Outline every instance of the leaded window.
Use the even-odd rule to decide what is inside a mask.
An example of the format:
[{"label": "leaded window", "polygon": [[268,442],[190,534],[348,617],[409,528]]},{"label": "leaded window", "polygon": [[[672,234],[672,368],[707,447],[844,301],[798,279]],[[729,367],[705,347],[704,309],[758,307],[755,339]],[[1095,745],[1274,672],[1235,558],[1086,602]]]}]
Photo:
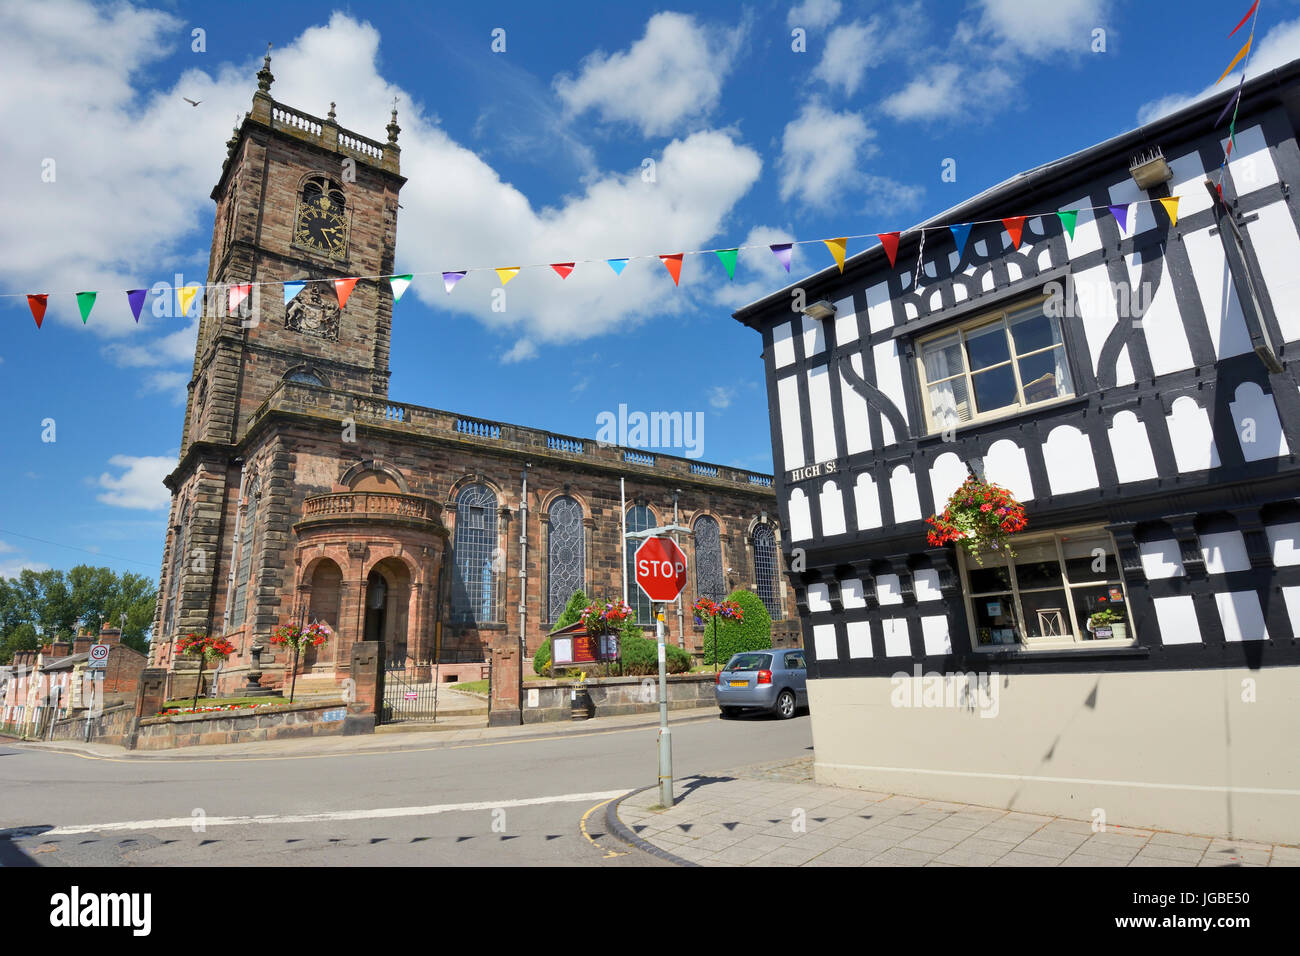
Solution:
[{"label": "leaded window", "polygon": [[481,624],[499,622],[499,603],[498,598],[501,577],[498,556],[497,522],[498,502],[495,493],[485,485],[475,484],[464,488],[457,497],[456,523],[453,548],[454,568],[452,587],[452,617],[456,622]]},{"label": "leaded window", "polygon": [[773,620],[781,620],[784,616],[778,596],[777,579],[776,545],[774,532],[769,525],[761,524],[755,528],[752,537],[756,589],[759,597]]},{"label": "leaded window", "polygon": [[549,511],[548,554],[548,621],[558,621],[572,593],[583,588],[585,575],[585,546],[582,508],[574,498],[566,496],[553,501]]},{"label": "leaded window", "polygon": [[245,618],[248,590],[251,577],[257,514],[260,495],[260,479],[255,478],[248,487],[244,505],[239,524],[239,554],[235,575],[236,584],[232,609],[230,627],[235,628],[242,626]]},{"label": "leaded window", "polygon": [[694,556],[697,579],[696,584],[697,597],[719,602],[724,600],[726,595],[726,584],[722,559],[720,535],[720,528],[717,520],[711,516],[705,515],[698,518],[694,525]]},{"label": "leaded window", "polygon": [[[644,539],[625,540],[625,572],[628,585],[628,602],[635,612],[636,624],[649,625],[654,623],[652,602],[644,594],[636,584],[634,557],[635,552]],[[648,530],[656,526],[654,516],[649,507],[641,505],[634,505],[626,510],[626,531],[630,533]]]}]

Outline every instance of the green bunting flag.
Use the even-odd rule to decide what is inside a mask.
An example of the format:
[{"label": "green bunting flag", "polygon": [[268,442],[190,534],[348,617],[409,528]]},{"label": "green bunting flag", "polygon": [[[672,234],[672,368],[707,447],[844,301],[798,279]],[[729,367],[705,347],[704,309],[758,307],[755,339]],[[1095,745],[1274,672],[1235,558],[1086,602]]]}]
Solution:
[{"label": "green bunting flag", "polygon": [[83,321],[83,325],[87,323],[89,315],[93,307],[97,297],[97,292],[82,292],[76,293],[76,297],[81,316]]},{"label": "green bunting flag", "polygon": [[401,297],[413,280],[413,274],[406,274],[398,276],[390,276],[389,279],[393,296],[394,304],[398,303]]},{"label": "green bunting flag", "polygon": [[734,280],[738,251],[738,249],[730,249],[728,250],[717,250],[716,254],[723,265],[727,273],[730,280]]},{"label": "green bunting flag", "polygon": [[1064,229],[1072,240],[1073,239],[1077,220],[1078,210],[1065,210],[1057,213]]}]

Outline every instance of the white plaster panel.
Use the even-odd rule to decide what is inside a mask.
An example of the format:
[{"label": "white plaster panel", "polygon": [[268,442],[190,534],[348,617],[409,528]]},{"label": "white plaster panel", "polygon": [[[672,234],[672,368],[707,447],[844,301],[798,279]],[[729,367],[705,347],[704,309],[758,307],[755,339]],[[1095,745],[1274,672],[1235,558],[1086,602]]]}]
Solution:
[{"label": "white plaster panel", "polygon": [[1034,493],[1027,465],[1027,461],[1024,451],[1010,439],[1001,439],[993,444],[984,456],[985,476],[987,480],[1008,489],[1017,500],[1024,502],[1033,499]]},{"label": "white plaster panel", "polygon": [[891,472],[890,489],[894,510],[895,523],[899,523],[921,519],[921,512],[915,482],[911,471],[906,465],[899,465]]},{"label": "white plaster panel", "polygon": [[862,472],[856,480],[854,491],[858,530],[865,530],[882,527],[882,515],[878,491],[870,474]]},{"label": "white plaster panel", "polygon": [[791,325],[788,321],[773,327],[773,356],[774,366],[779,369],[791,364],[796,360]]},{"label": "white plaster panel", "polygon": [[820,495],[820,504],[822,523],[822,533],[824,537],[846,533],[846,527],[843,503],[841,492],[834,481],[826,481],[823,486]]},{"label": "white plaster panel", "polygon": [[829,598],[829,586],[824,583],[813,583],[808,586],[807,593],[808,608],[810,613],[818,613],[833,610]]},{"label": "white plaster panel", "polygon": [[1231,592],[1217,592],[1214,596],[1224,631],[1225,642],[1237,642],[1255,640],[1265,640],[1269,638],[1258,594],[1255,590]]},{"label": "white plaster panel", "polygon": [[880,332],[894,327],[893,307],[889,296],[888,283],[881,283],[864,290],[868,307],[868,321],[871,332]]},{"label": "white plaster panel", "polygon": [[1043,445],[1043,451],[1051,493],[1057,495],[1095,489],[1099,486],[1090,440],[1083,432],[1071,425],[1059,425],[1051,431]]},{"label": "white plaster panel", "polygon": [[939,600],[943,598],[939,585],[939,576],[937,570],[926,568],[915,570],[913,575],[915,598],[918,602],[923,602]]},{"label": "white plaster panel", "polygon": [[[901,366],[901,360],[895,339],[874,345],[873,352],[877,387],[891,400],[905,421],[907,420],[907,405],[904,393]],[[892,428],[882,415],[882,424],[887,435],[886,444],[896,442]]]},{"label": "white plaster panel", "polygon": [[1192,397],[1184,395],[1175,400],[1172,406],[1172,412],[1167,419],[1177,467],[1182,474],[1220,466],[1220,461],[1207,411],[1200,407]]},{"label": "white plaster panel", "polygon": [[1125,483],[1157,478],[1157,471],[1145,424],[1131,410],[1122,410],[1113,417],[1108,434],[1115,462],[1119,483]]},{"label": "white plaster panel", "polygon": [[822,624],[813,626],[814,652],[818,661],[838,659],[838,652],[834,624]]},{"label": "white plaster panel", "polygon": [[825,351],[825,338],[822,320],[805,316],[801,316],[802,323],[803,345],[805,357],[810,357]]},{"label": "white plaster panel", "polygon": [[857,340],[859,334],[857,316],[854,310],[853,297],[850,295],[836,302],[835,333],[837,345],[841,345]]},{"label": "white plaster panel", "polygon": [[1277,410],[1271,395],[1265,395],[1259,385],[1253,382],[1243,382],[1237,389],[1230,407],[1238,442],[1247,461],[1256,461],[1288,455],[1290,450],[1282,430]]},{"label": "white plaster panel", "polygon": [[1133,372],[1127,342],[1122,348],[1117,358],[1116,365],[1116,387],[1121,387],[1133,384],[1136,380]]},{"label": "white plaster panel", "polygon": [[1106,265],[1103,263],[1074,275],[1074,282],[1078,301],[1077,305],[1089,349],[1091,368],[1096,372],[1102,348],[1106,339],[1119,321]]},{"label": "white plaster panel", "polygon": [[883,633],[885,652],[886,657],[911,657],[911,651],[907,620],[903,618],[886,618],[881,621]]},{"label": "white plaster panel", "polygon": [[1279,567],[1300,565],[1300,523],[1266,524],[1265,531],[1269,543],[1274,566]]},{"label": "white plaster panel", "polygon": [[1174,177],[1169,184],[1170,195],[1180,196],[1179,215],[1180,220],[1211,208],[1210,196],[1204,186],[1205,171],[1198,151],[1193,151],[1167,160]]},{"label": "white plaster panel", "polygon": [[803,489],[797,487],[791,491],[788,505],[790,524],[791,539],[795,541],[811,539],[812,535],[812,530],[809,501]]},{"label": "white plaster panel", "polygon": [[1300,638],[1300,586],[1290,586],[1281,588],[1292,631],[1292,637]]},{"label": "white plaster panel", "polygon": [[901,584],[899,576],[895,574],[880,574],[876,578],[877,601],[881,606],[903,604],[903,597],[901,591]]},{"label": "white plaster panel", "polygon": [[1202,643],[1193,598],[1188,594],[1153,598],[1153,603],[1160,631],[1162,643],[1168,645],[1196,643]]},{"label": "white plaster panel", "polygon": [[952,646],[947,615],[921,616],[921,625],[925,652],[926,656],[938,656],[952,653]]},{"label": "white plaster panel", "polygon": [[840,580],[841,603],[846,610],[866,607],[866,603],[862,579],[850,578]]},{"label": "white plaster panel", "polygon": [[1279,201],[1257,210],[1258,219],[1246,227],[1285,342],[1300,341],[1300,310],[1296,303],[1300,301],[1300,239],[1285,202]]},{"label": "white plaster panel", "polygon": [[1140,320],[1140,330],[1147,343],[1154,374],[1163,375],[1193,367],[1194,362],[1182,317],[1177,304],[1174,286],[1166,262],[1163,279],[1153,294],[1140,283],[1144,262],[1141,254],[1135,253],[1126,257],[1130,284],[1129,319]]},{"label": "white plaster panel", "polygon": [[935,510],[942,511],[944,504],[952,493],[967,479],[967,468],[956,453],[946,452],[936,458],[930,469],[930,480]]},{"label": "white plaster panel", "polygon": [[1217,574],[1249,570],[1250,564],[1243,535],[1237,531],[1210,533],[1200,535],[1202,557],[1205,562],[1206,574]]},{"label": "white plaster panel", "polygon": [[808,370],[809,408],[812,426],[814,460],[819,462],[838,458],[838,448],[835,434],[829,370],[825,364]]},{"label": "white plaster panel", "polygon": [[[841,370],[841,386],[840,391],[846,438],[847,454],[852,455],[871,450],[870,429],[870,410],[865,399],[850,383]],[[849,360],[853,369],[861,378],[863,372],[862,356],[854,353]]]},{"label": "white plaster panel", "polygon": [[1150,580],[1185,576],[1185,570],[1182,564],[1180,547],[1174,539],[1139,543],[1139,553],[1144,575]]},{"label": "white plaster panel", "polygon": [[[1235,132],[1235,146],[1227,168],[1238,195],[1243,195],[1279,182],[1278,172],[1261,126],[1257,125]],[[1224,136],[1219,145],[1226,151],[1229,140]]]},{"label": "white plaster panel", "polygon": [[1228,271],[1221,241],[1217,235],[1211,235],[1208,228],[1183,235],[1184,243],[1213,344],[1219,358],[1245,353],[1252,350],[1240,305]]},{"label": "white plaster panel", "polygon": [[870,623],[866,621],[853,621],[846,624],[848,643],[848,658],[869,658],[873,656],[870,629]]},{"label": "white plaster panel", "polygon": [[797,375],[791,375],[777,380],[778,402],[781,425],[783,452],[783,467],[788,470],[805,465],[802,426],[800,411],[798,380]]}]

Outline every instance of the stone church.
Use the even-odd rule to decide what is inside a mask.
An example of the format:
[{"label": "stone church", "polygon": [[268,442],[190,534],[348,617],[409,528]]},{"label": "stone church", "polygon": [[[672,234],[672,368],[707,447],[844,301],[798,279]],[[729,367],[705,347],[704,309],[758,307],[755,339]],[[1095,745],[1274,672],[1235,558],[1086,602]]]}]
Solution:
[{"label": "stone church", "polygon": [[[670,642],[696,652],[704,640],[690,607],[700,595],[718,599],[739,586],[755,590],[773,615],[775,640],[795,640],[793,595],[779,565],[782,536],[770,476],[397,402],[388,396],[393,297],[388,279],[361,278],[341,305],[332,279],[392,274],[401,176],[396,109],[383,144],[337,126],[333,105],[324,120],[274,101],[268,54],[248,113],[234,133],[212,198],[216,205],[208,277],[178,464],[165,481],[172,498],[150,662],[175,674],[193,666],[176,652],[177,639],[193,631],[224,635],[237,649],[219,673],[220,690],[286,684],[292,663],[269,639],[275,626],[301,620],[326,622],[334,636],[299,664],[298,686],[329,685],[347,675],[354,641],[380,641],[386,663],[424,680],[477,679],[494,648],[517,648],[519,664],[538,647],[577,587],[593,596],[618,597],[630,556],[622,533],[676,523],[691,529],[678,537],[690,560],[690,581],[681,605],[666,616]],[[641,623],[652,629],[651,609],[629,577],[629,598]],[[255,291],[230,315],[227,288],[244,284]],[[306,283],[286,305],[280,283]]]}]

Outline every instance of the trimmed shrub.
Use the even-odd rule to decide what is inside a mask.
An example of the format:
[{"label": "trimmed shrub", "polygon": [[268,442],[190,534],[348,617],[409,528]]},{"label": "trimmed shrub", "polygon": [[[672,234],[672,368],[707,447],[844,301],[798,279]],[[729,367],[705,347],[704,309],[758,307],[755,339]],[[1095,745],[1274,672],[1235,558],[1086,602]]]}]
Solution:
[{"label": "trimmed shrub", "polygon": [[[573,592],[553,630],[579,622],[583,610],[589,602],[584,592],[580,589]],[[536,650],[533,657],[533,669],[538,676],[545,676],[551,664],[551,642],[548,636]]]},{"label": "trimmed shrub", "polygon": [[[620,635],[621,675],[626,676],[658,675],[657,640],[644,636],[640,626],[625,624]],[[666,671],[672,674],[689,672],[693,660],[689,653],[673,644],[666,642]]]},{"label": "trimmed shrub", "polygon": [[726,598],[740,605],[743,613],[742,620],[721,619],[707,623],[704,635],[704,663],[711,665],[715,662],[714,637],[716,625],[717,645],[717,663],[724,666],[735,653],[771,648],[772,623],[769,613],[758,596],[747,589],[737,589]]}]

